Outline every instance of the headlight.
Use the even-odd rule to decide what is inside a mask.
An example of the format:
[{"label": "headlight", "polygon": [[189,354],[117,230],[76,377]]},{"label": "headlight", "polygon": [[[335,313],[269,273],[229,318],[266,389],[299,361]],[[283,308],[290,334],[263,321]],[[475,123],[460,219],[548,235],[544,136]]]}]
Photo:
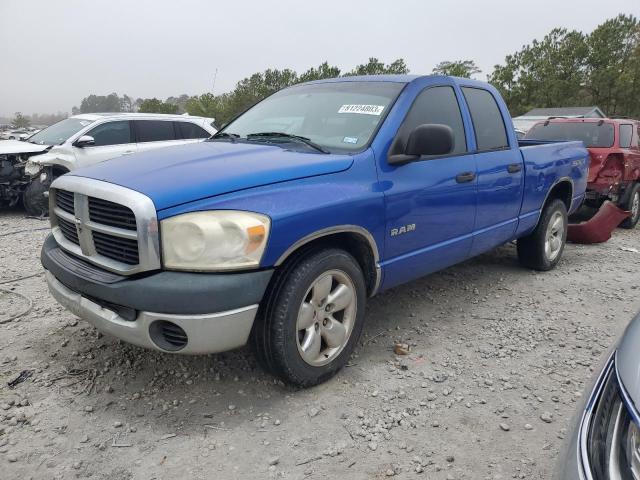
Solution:
[{"label": "headlight", "polygon": [[161,221],[161,232],[163,263],[166,269],[197,271],[220,271],[245,269],[258,267],[266,246],[270,227],[270,220],[267,216],[251,212],[237,211],[205,211],[183,214]]},{"label": "headlight", "polygon": [[585,419],[589,422],[582,426],[586,446],[587,458],[584,466],[594,480],[616,479],[631,480],[640,480],[640,429],[635,420],[637,416],[632,405],[622,399],[627,397],[619,383],[613,364],[604,380],[602,389],[591,416]]}]

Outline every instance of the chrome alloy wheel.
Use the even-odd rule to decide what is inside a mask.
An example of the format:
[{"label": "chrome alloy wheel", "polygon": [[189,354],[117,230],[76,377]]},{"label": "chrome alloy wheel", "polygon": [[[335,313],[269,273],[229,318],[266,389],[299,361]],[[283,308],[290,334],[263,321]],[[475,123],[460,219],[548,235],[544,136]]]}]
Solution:
[{"label": "chrome alloy wheel", "polygon": [[355,286],[351,279],[345,272],[338,270],[330,270],[320,275],[311,285],[307,291],[299,310],[297,320],[297,345],[300,355],[307,364],[314,366],[321,366],[329,363],[339,355],[347,344],[351,335],[356,318],[357,310],[357,300]]},{"label": "chrome alloy wheel", "polygon": [[545,239],[545,254],[548,261],[553,262],[560,253],[564,241],[565,231],[565,223],[564,218],[561,212],[556,211],[553,215],[548,224]]}]

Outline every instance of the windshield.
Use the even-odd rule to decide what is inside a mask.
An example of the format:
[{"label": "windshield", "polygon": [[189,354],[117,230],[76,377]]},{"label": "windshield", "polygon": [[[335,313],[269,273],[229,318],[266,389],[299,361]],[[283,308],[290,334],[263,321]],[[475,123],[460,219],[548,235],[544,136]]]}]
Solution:
[{"label": "windshield", "polygon": [[64,143],[69,138],[93,122],[90,120],[75,118],[67,118],[48,127],[42,130],[29,138],[28,141],[32,143],[44,145],[56,145]]},{"label": "windshield", "polygon": [[388,82],[337,82],[295,86],[278,92],[259,103],[224,128],[221,132],[246,139],[249,134],[251,141],[287,142],[292,140],[282,136],[278,137],[270,136],[263,137],[252,135],[259,133],[281,133],[303,137],[326,150],[346,152],[360,150],[368,143],[380,122],[405,84]]},{"label": "windshield", "polygon": [[546,124],[542,123],[535,126],[526,134],[525,139],[546,140],[574,140],[583,141],[586,147],[603,148],[607,148],[613,146],[614,140],[614,130],[613,125],[608,123],[582,122],[557,122]]}]

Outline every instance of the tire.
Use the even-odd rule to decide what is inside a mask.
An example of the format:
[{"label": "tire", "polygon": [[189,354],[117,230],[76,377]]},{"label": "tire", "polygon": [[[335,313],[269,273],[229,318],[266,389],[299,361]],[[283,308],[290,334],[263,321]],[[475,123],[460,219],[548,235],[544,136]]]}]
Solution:
[{"label": "tire", "polygon": [[560,261],[566,243],[568,222],[566,205],[560,199],[554,199],[547,204],[542,213],[537,226],[531,234],[518,240],[517,245],[518,256],[521,264],[526,267],[541,271],[547,271],[553,269]]},{"label": "tire", "polygon": [[42,183],[38,177],[29,183],[22,195],[22,200],[25,211],[30,216],[43,217],[48,215],[48,199],[43,195],[48,191],[49,183]]},{"label": "tire", "polygon": [[630,188],[629,194],[624,202],[619,207],[632,212],[632,216],[624,220],[620,225],[622,228],[629,229],[635,228],[640,218],[640,183],[634,183]]},{"label": "tire", "polygon": [[298,256],[280,268],[269,289],[254,327],[252,338],[255,351],[261,365],[286,383],[296,386],[307,387],[322,383],[336,374],[347,362],[360,336],[363,327],[366,298],[366,288],[363,273],[357,261],[345,251],[333,248],[311,250]]}]

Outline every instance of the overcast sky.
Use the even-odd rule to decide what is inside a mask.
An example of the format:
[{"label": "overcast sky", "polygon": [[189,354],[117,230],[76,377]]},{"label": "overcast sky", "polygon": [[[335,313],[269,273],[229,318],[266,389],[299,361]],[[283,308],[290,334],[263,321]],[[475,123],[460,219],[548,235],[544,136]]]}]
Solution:
[{"label": "overcast sky", "polygon": [[135,97],[166,97],[183,93],[196,94],[211,91],[216,70],[215,94],[231,90],[237,81],[255,72],[274,67],[302,71],[326,60],[346,70],[374,55],[387,63],[402,56],[413,73],[430,73],[435,64],[443,60],[474,59],[484,72],[477,78],[484,78],[505,56],[557,26],[588,32],[604,20],[620,13],[640,14],[640,0],[543,0],[529,1],[467,0],[440,2],[424,0],[236,0],[230,1],[196,0],[0,0],[0,115],[11,116],[15,111],[47,113],[70,110],[89,94],[125,93]]}]

